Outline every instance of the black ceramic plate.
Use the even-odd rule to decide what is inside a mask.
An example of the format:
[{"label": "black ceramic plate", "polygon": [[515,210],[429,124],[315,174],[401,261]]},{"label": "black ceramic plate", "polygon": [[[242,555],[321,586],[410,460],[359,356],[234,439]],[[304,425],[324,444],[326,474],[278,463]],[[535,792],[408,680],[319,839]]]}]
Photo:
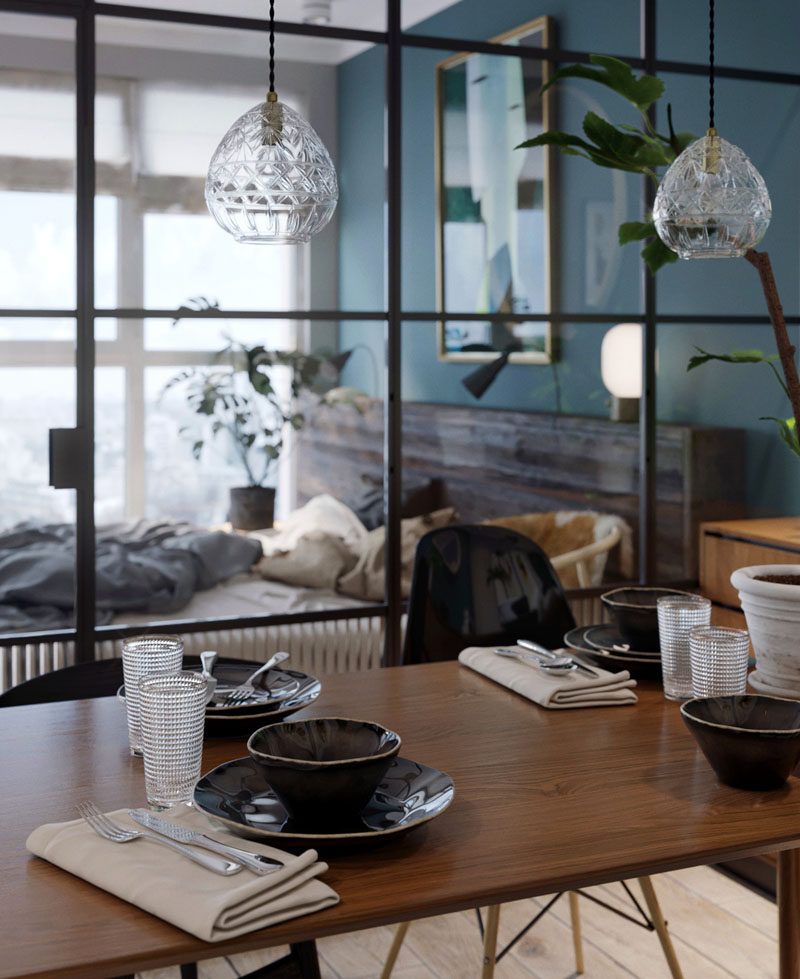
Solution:
[{"label": "black ceramic plate", "polygon": [[[253,697],[240,704],[225,706],[224,701],[226,695],[234,688],[244,683],[254,671],[252,663],[221,663],[214,666],[213,675],[217,680],[217,688],[211,703],[207,706],[207,712],[221,714],[250,712],[254,713],[263,712],[267,707],[279,704],[297,693],[305,674],[285,669],[273,668],[255,680]],[[190,670],[200,673],[200,667],[190,666]]]},{"label": "black ceramic plate", "polygon": [[260,727],[280,720],[292,713],[310,705],[321,693],[321,682],[314,677],[295,671],[283,671],[292,673],[299,682],[297,689],[293,694],[270,707],[254,710],[252,704],[239,713],[211,711],[206,710],[205,735],[211,737],[233,737],[248,736]]},{"label": "black ceramic plate", "polygon": [[602,652],[636,657],[646,659],[660,659],[660,652],[639,651],[618,647],[626,647],[626,643],[617,627],[610,623],[586,627],[583,638],[588,645]]},{"label": "black ceramic plate", "polygon": [[441,814],[451,802],[454,792],[453,781],[444,773],[401,757],[396,757],[366,807],[353,818],[352,826],[342,828],[333,833],[305,830],[294,825],[252,760],[246,757],[222,764],[201,778],[194,788],[194,804],[204,813],[238,835],[278,846],[329,848],[368,844],[408,831]]},{"label": "black ceramic plate", "polygon": [[[221,713],[207,710],[204,733],[209,737],[247,737],[260,727],[280,720],[292,713],[309,705],[318,697],[321,691],[320,680],[297,671],[281,671],[293,674],[298,683],[296,691],[289,697],[270,707],[258,707],[254,710],[252,705],[247,706],[237,713],[230,710]],[[124,685],[118,689],[118,697],[124,701],[125,691]]]},{"label": "black ceramic plate", "polygon": [[569,631],[564,637],[564,643],[571,648],[583,654],[593,657],[607,668],[611,668],[619,670],[628,669],[632,672],[656,671],[660,672],[660,658],[653,659],[649,654],[628,653],[615,651],[611,652],[591,646],[585,638],[585,633],[594,626],[582,626]]}]

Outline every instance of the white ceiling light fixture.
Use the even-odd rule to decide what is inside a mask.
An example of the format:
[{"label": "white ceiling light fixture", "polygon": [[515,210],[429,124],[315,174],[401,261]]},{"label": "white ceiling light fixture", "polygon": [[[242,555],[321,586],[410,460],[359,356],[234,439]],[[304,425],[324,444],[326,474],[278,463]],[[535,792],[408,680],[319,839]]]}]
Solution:
[{"label": "white ceiling light fixture", "polygon": [[205,199],[210,212],[220,226],[240,242],[263,244],[292,244],[306,242],[328,224],[338,202],[338,184],[335,169],[327,150],[317,133],[299,113],[279,100],[274,88],[274,0],[269,0],[269,89],[266,101],[253,107],[235,122],[224,136],[211,159],[205,186]]},{"label": "white ceiling light fixture", "polygon": [[658,189],[653,212],[655,226],[660,239],[682,259],[740,257],[757,244],[766,232],[771,218],[771,203],[764,180],[741,149],[718,136],[714,124],[714,0],[709,0],[709,126],[706,136],[694,142],[678,156],[668,169]]},{"label": "white ceiling light fixture", "polygon": [[320,25],[325,25],[331,23],[331,0],[302,0],[302,19],[304,23]]}]

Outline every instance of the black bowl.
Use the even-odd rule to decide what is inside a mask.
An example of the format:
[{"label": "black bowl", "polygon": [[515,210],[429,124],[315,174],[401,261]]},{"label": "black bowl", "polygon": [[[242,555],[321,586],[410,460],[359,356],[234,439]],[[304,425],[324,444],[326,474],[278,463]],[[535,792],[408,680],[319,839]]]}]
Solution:
[{"label": "black bowl", "polygon": [[398,735],[373,722],[340,718],[317,718],[272,724],[259,729],[252,734],[247,743],[249,753],[288,812],[299,824],[310,826],[329,826],[351,821],[365,806],[388,769],[392,759],[398,753],[401,741]]},{"label": "black bowl", "polygon": [[693,699],[682,704],[680,708],[684,722],[721,782],[734,787],[752,790],[777,788],[784,784],[800,759],[800,702],[768,696],[744,694]]},{"label": "black bowl", "polygon": [[623,638],[633,651],[659,651],[659,638],[656,599],[672,595],[686,595],[691,593],[681,590],[663,587],[641,586],[626,586],[614,589],[601,595],[601,600],[610,613]]}]

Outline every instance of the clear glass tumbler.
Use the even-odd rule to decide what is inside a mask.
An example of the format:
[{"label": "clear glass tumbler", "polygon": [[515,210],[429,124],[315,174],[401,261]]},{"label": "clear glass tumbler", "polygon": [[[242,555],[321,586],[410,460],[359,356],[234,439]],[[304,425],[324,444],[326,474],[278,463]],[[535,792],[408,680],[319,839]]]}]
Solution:
[{"label": "clear glass tumbler", "polygon": [[133,755],[141,755],[142,751],[139,718],[139,681],[145,676],[157,673],[176,673],[182,669],[183,641],[180,636],[155,634],[129,637],[122,641],[123,674],[130,749]]},{"label": "clear glass tumbler", "polygon": [[718,626],[701,626],[693,628],[689,638],[693,696],[699,697],[745,694],[750,643],[748,630]]},{"label": "clear glass tumbler", "polygon": [[139,680],[141,730],[144,759],[145,786],[148,805],[158,809],[163,809],[191,801],[193,788],[201,773],[207,683],[201,675],[193,672],[183,671],[173,674],[151,675]]},{"label": "clear glass tumbler", "polygon": [[668,700],[686,700],[693,696],[689,646],[689,634],[692,627],[710,624],[711,600],[698,595],[672,595],[656,599],[664,694]]}]

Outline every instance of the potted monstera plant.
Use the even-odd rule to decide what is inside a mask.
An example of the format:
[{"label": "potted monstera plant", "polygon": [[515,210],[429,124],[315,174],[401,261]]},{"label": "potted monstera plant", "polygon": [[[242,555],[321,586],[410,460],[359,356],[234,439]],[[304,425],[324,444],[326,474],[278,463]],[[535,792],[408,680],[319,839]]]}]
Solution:
[{"label": "potted monstera plant", "polygon": [[[197,460],[215,440],[226,440],[241,467],[244,485],[231,488],[229,516],[233,527],[240,529],[258,529],[272,527],[275,495],[274,475],[289,433],[301,429],[307,418],[298,407],[298,396],[311,388],[324,360],[298,351],[269,350],[260,344],[250,346],[228,337],[226,344],[213,356],[211,365],[188,368],[170,379],[163,390],[179,389],[200,424],[181,426],[180,434],[191,441],[191,452]],[[276,368],[288,368],[288,382],[281,387],[275,382]]]}]

